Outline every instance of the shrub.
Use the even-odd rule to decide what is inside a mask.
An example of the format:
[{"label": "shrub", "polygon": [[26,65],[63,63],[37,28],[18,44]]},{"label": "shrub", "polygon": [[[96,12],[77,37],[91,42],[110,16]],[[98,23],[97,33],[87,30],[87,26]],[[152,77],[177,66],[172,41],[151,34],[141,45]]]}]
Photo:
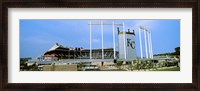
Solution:
[{"label": "shrub", "polygon": [[128,67],[129,70],[133,71],[135,68],[135,66],[131,64],[129,64]]},{"label": "shrub", "polygon": [[121,66],[123,63],[123,61],[117,61],[117,66]]},{"label": "shrub", "polygon": [[133,63],[130,61],[125,62],[129,65],[131,65]]},{"label": "shrub", "polygon": [[136,63],[135,68],[138,70],[142,69],[141,68],[141,60],[137,60]]},{"label": "shrub", "polygon": [[82,69],[83,68],[85,63],[83,62],[81,62],[77,65],[78,69]]}]

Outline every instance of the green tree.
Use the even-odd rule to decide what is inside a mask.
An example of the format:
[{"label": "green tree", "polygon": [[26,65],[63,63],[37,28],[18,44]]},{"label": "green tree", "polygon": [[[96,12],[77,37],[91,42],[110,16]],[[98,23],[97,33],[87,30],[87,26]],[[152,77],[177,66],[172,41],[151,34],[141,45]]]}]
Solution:
[{"label": "green tree", "polygon": [[180,55],[180,47],[176,47],[175,49],[175,53],[176,55]]}]

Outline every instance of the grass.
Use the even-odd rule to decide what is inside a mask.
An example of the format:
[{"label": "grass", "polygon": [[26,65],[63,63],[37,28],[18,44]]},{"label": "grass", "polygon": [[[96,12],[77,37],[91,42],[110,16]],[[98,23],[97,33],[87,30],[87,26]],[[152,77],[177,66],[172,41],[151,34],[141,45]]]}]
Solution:
[{"label": "grass", "polygon": [[167,67],[165,68],[153,70],[154,71],[180,71],[180,67]]}]

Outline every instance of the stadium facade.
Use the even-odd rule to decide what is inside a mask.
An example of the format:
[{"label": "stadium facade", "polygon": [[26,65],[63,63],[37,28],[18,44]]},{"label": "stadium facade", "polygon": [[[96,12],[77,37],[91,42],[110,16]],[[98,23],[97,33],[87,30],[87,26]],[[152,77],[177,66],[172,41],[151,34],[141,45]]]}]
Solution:
[{"label": "stadium facade", "polygon": [[[64,47],[64,46],[57,43],[55,45],[46,52],[40,57],[37,58],[40,60],[54,60],[69,59],[89,59],[90,51],[90,49],[87,49],[75,47],[76,48],[70,47]],[[109,59],[113,58],[114,54],[113,56],[114,52],[113,54],[113,48],[105,48],[104,51],[104,57],[105,59]],[[102,57],[102,55],[99,55],[102,53],[102,49],[92,49],[92,58],[95,59],[101,59]],[[118,58],[118,54],[120,53],[116,52]]]}]

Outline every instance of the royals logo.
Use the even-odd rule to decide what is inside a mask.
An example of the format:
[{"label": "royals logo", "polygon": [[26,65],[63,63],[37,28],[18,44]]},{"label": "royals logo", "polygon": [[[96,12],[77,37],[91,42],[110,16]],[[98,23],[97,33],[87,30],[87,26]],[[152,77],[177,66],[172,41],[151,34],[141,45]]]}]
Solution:
[{"label": "royals logo", "polygon": [[134,47],[135,41],[131,41],[131,39],[127,39],[127,47],[129,47],[129,46],[133,49],[135,49],[135,45]]}]

